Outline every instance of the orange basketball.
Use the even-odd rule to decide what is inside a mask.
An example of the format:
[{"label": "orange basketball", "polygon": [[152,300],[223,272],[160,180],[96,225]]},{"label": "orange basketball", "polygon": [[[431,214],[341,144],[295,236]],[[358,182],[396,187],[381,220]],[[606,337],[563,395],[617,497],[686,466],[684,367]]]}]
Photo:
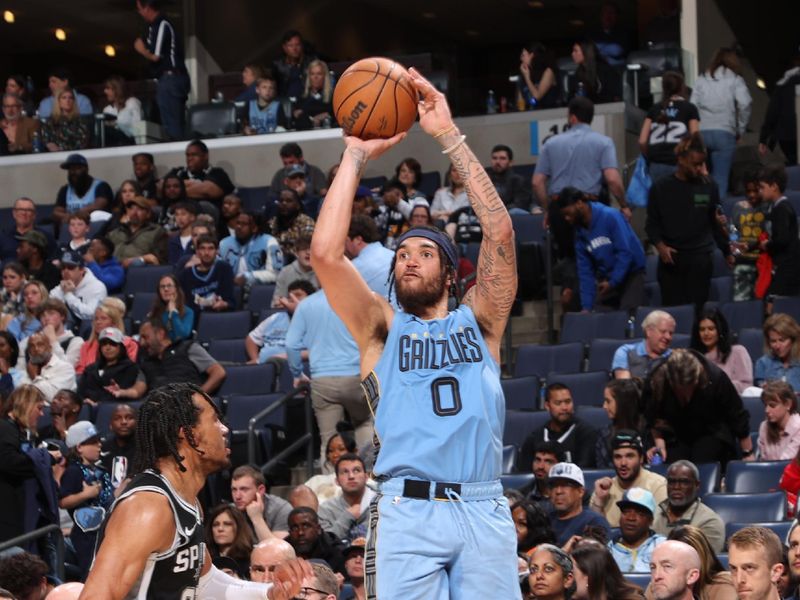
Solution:
[{"label": "orange basketball", "polygon": [[333,99],[334,113],[337,121],[347,135],[355,136],[365,140],[377,138],[389,138],[401,132],[407,131],[413,124],[417,115],[418,93],[409,78],[409,74],[403,66],[389,59],[377,57],[358,60],[342,74],[334,90]]}]

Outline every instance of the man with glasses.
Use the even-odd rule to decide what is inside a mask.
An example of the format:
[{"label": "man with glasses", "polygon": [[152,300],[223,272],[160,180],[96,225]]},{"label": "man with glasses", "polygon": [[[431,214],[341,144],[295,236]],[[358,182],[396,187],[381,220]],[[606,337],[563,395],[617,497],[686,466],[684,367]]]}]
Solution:
[{"label": "man with glasses", "polygon": [[106,287],[91,271],[86,268],[83,257],[77,252],[69,250],[63,253],[59,263],[62,279],[59,285],[50,291],[50,297],[63,301],[69,310],[73,322],[92,319],[97,306],[107,295]]},{"label": "man with glasses", "polygon": [[656,510],[653,525],[653,530],[667,537],[674,528],[685,525],[693,525],[704,532],[713,550],[718,553],[723,551],[725,539],[725,528],[723,520],[710,508],[701,502],[699,497],[700,483],[699,470],[695,464],[687,460],[678,460],[671,464],[667,472],[667,498],[659,504]]},{"label": "man with glasses", "polygon": [[339,588],[336,576],[332,570],[327,566],[319,563],[312,563],[313,576],[308,576],[302,581],[300,592],[291,600],[336,600],[338,597]]},{"label": "man with glasses", "polygon": [[284,540],[274,537],[257,544],[251,552],[250,559],[250,580],[255,582],[268,583],[272,582],[273,573],[277,564],[297,557],[292,546]]},{"label": "man with glasses", "polygon": [[33,145],[34,133],[39,130],[39,121],[23,114],[23,103],[16,94],[7,93],[2,96],[3,118],[0,125],[8,141],[8,154],[21,154],[33,152]]},{"label": "man with glasses", "polygon": [[35,226],[36,218],[36,205],[32,199],[25,197],[19,197],[14,203],[12,210],[13,224],[4,229],[0,236],[0,262],[17,258],[17,249],[20,238],[30,231],[36,231],[43,234],[46,240],[45,256],[52,256],[55,250],[55,242],[48,233]]},{"label": "man with glasses", "polygon": [[209,166],[209,150],[205,143],[198,139],[190,141],[185,150],[186,166],[176,168],[169,172],[167,176],[176,176],[183,180],[185,184],[187,198],[199,200],[203,212],[211,213],[209,209],[213,209],[215,220],[219,215],[219,210],[224,197],[234,192],[234,185],[229,176],[222,168]]},{"label": "man with glasses", "polygon": [[68,225],[70,215],[75,213],[90,217],[96,211],[95,220],[106,220],[111,217],[109,211],[112,205],[114,195],[109,184],[104,181],[93,178],[89,173],[88,161],[83,155],[75,153],[68,156],[66,160],[59,165],[61,169],[68,171],[67,184],[61,187],[57,195],[53,216],[57,224]]},{"label": "man with glasses", "polygon": [[124,208],[129,221],[110,231],[107,237],[114,245],[114,255],[121,263],[123,267],[166,264],[168,236],[165,230],[151,221],[152,212],[147,200],[141,196],[137,196],[127,202]]}]

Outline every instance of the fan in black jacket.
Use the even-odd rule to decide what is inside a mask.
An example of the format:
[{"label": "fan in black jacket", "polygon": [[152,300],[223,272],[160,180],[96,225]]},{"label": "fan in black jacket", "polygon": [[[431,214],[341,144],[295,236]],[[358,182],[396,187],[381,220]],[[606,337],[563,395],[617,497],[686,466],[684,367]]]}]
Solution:
[{"label": "fan in black jacket", "polygon": [[768,252],[773,262],[772,280],[767,294],[786,296],[800,294],[800,239],[798,235],[797,215],[793,207],[784,194],[787,181],[787,177],[783,166],[764,167],[759,174],[759,190],[763,200],[772,204],[768,219],[767,228],[770,239],[760,242],[761,250]]}]

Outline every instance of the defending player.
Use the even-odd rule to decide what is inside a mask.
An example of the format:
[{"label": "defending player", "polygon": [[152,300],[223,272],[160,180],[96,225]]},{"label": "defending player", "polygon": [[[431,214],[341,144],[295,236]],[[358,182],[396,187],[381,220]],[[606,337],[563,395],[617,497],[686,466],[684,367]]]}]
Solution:
[{"label": "defending player", "polygon": [[312,574],[308,562],[297,560],[282,564],[274,573],[274,584],[260,584],[234,579],[213,566],[204,542],[202,519],[197,497],[208,475],[229,465],[228,430],[220,420],[218,410],[207,395],[192,384],[171,384],[151,391],[140,410],[136,432],[137,458],[134,470],[138,473],[117,500],[99,535],[95,560],[80,599],[120,600],[129,597],[144,600],[188,600],[197,599],[232,600],[288,600],[299,592],[303,577]]},{"label": "defending player", "polygon": [[460,174],[483,231],[476,283],[456,310],[448,312],[448,298],[456,283],[457,250],[446,234],[434,228],[414,228],[399,238],[392,274],[401,311],[395,314],[386,300],[371,292],[344,254],[353,196],[367,163],[403,139],[404,133],[387,140],[363,141],[354,137],[345,138],[346,150],[319,217],[312,242],[312,263],[333,308],[346,324],[360,348],[362,384],[376,414],[375,427],[380,449],[374,469],[381,491],[371,506],[370,531],[365,559],[368,599],[512,599],[520,597],[516,568],[514,527],[500,483],[504,402],[500,384],[499,352],[500,342],[516,292],[516,266],[512,222],[491,181],[454,124],[445,97],[417,72],[410,70],[412,81],[424,98],[419,107],[421,128],[440,144]]}]

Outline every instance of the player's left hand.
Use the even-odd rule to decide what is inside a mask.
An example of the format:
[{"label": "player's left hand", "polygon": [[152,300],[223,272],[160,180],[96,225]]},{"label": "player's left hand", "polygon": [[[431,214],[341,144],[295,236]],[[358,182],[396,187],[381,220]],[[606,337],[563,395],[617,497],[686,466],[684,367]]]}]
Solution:
[{"label": "player's left hand", "polygon": [[422,97],[418,105],[419,118],[420,125],[425,132],[431,135],[436,135],[453,127],[453,119],[445,95],[438,90],[414,68],[409,68],[410,80]]},{"label": "player's left hand", "polygon": [[269,591],[267,595],[268,600],[290,600],[299,593],[304,579],[314,577],[310,563],[302,559],[291,559],[277,565],[273,574],[273,586]]},{"label": "player's left hand", "polygon": [[345,136],[344,140],[348,150],[359,150],[364,152],[367,160],[377,158],[383,154],[406,137],[406,132],[402,132],[388,139],[379,139],[363,140],[354,136]]}]

